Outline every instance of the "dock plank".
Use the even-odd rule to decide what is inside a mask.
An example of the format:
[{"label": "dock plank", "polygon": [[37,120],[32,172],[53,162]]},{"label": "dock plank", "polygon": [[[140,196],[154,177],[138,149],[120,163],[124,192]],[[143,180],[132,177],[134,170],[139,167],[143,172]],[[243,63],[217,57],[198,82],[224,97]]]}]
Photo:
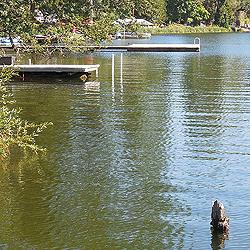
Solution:
[{"label": "dock plank", "polygon": [[128,46],[127,50],[133,52],[131,51],[138,52],[199,52],[200,50],[200,45],[198,44],[133,44]]},{"label": "dock plank", "polygon": [[50,65],[42,64],[34,64],[30,65],[26,64],[28,65],[6,65],[0,66],[0,69],[5,67],[10,67],[14,69],[15,71],[27,73],[37,73],[35,72],[42,73],[54,73],[52,72],[58,73],[62,72],[63,73],[88,73],[92,72],[97,71],[100,65],[99,64],[95,65],[66,65],[48,64]]}]

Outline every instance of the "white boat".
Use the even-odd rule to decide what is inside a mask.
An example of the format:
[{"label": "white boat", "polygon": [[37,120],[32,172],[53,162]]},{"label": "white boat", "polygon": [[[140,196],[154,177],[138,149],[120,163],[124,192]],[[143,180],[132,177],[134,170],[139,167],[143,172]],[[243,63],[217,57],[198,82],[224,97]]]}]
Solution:
[{"label": "white boat", "polygon": [[149,33],[129,32],[117,32],[114,37],[116,39],[143,39],[150,38],[151,36],[151,34]]}]

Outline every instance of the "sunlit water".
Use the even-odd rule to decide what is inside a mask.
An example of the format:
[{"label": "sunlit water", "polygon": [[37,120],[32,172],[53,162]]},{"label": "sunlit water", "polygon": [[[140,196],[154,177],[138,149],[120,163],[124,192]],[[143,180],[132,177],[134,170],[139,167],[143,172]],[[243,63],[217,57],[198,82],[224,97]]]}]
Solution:
[{"label": "sunlit water", "polygon": [[[18,105],[23,108],[22,117],[36,122],[51,121],[55,124],[43,133],[38,143],[47,147],[49,153],[44,157],[18,161],[18,157],[12,157],[10,165],[0,169],[0,249],[219,249],[219,242],[211,235],[210,224],[211,203],[217,198],[224,203],[230,220],[230,233],[224,244],[225,249],[249,249],[250,173],[250,38],[250,34],[217,34],[201,35],[201,53],[123,53],[123,77],[120,76],[120,53],[115,53],[115,82],[111,78],[111,53],[78,54],[54,58],[49,61],[55,63],[100,64],[99,79],[90,83],[81,83],[77,80],[61,80],[41,79],[37,82],[15,82],[11,86]],[[161,43],[193,43],[194,35],[172,35],[170,36],[156,36],[139,42]],[[125,40],[118,43],[138,42]],[[48,63],[43,59],[39,59],[41,63]]]}]

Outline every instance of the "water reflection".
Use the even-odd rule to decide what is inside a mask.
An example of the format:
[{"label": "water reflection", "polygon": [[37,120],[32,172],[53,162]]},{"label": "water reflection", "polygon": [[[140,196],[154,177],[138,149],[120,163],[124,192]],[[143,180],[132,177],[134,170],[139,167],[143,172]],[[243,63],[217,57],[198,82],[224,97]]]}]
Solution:
[{"label": "water reflection", "polygon": [[[87,226],[89,233],[85,233],[86,239],[82,239],[85,246],[92,247],[93,242],[98,238],[98,244],[104,245],[117,244],[124,247],[145,245],[152,246],[155,238],[164,237],[158,243],[162,248],[166,244],[174,245],[177,240],[170,235],[165,235],[167,231],[175,232],[175,227],[167,222],[167,218],[161,219],[176,209],[171,204],[171,196],[169,196],[166,203],[162,199],[163,195],[175,190],[167,180],[161,181],[161,168],[165,168],[165,158],[163,148],[159,147],[157,138],[161,138],[165,132],[162,126],[161,117],[156,114],[163,112],[157,104],[155,108],[150,105],[152,97],[147,95],[145,100],[141,100],[142,93],[146,92],[143,87],[135,94],[131,95],[131,88],[135,89],[133,85],[126,85],[123,94],[124,104],[118,99],[112,100],[112,96],[107,96],[104,91],[105,99],[100,96],[87,95],[83,99],[83,93],[79,91],[74,97],[74,104],[72,108],[72,114],[70,134],[70,156],[65,151],[62,162],[70,164],[71,168],[64,166],[63,175],[65,179],[64,186],[64,194],[68,193],[71,186],[71,198],[74,192],[78,192],[81,184],[83,204],[79,206],[79,210],[86,208],[82,213],[82,222]],[[64,209],[69,210],[74,209],[69,207],[72,202],[68,201]],[[63,198],[64,203],[68,199],[68,196]],[[111,90],[107,88],[108,94]],[[179,234],[183,231],[179,229]],[[107,232],[112,232],[106,236]]]},{"label": "water reflection", "polygon": [[225,247],[225,241],[228,240],[229,240],[229,236],[228,233],[222,234],[215,232],[211,232],[211,249],[214,250],[224,249]]},{"label": "water reflection", "polygon": [[[199,61],[199,65],[194,59],[189,63],[184,74],[184,95],[183,99],[186,101],[185,108],[185,115],[184,119],[186,131],[186,146],[190,149],[189,152],[195,157],[205,157],[208,159],[217,159],[216,152],[211,148],[216,148],[215,145],[218,144],[223,133],[223,127],[224,123],[221,121],[225,113],[223,110],[223,95],[222,84],[224,80],[220,67],[215,66],[218,65],[223,65],[223,57],[220,62],[218,58],[212,57]],[[207,68],[206,63],[211,66]],[[211,71],[213,76],[213,80],[211,77]]]},{"label": "water reflection", "polygon": [[[51,240],[51,221],[53,221],[53,214],[51,214],[50,205],[50,200],[51,196],[50,189],[46,188],[51,184],[51,182],[37,159],[27,159],[17,162],[14,166],[13,162],[9,163],[3,170],[1,167],[0,176],[1,189],[0,196],[2,201],[2,205],[0,209],[0,236],[0,241],[8,246],[6,248],[16,249],[21,247],[24,248],[32,248],[35,246],[39,246],[41,242],[45,243]],[[55,176],[51,175],[49,176],[54,178],[54,183],[56,180]]]},{"label": "water reflection", "polygon": [[[171,156],[166,153],[165,143],[160,140],[164,138],[170,144],[169,131],[170,113],[168,105],[169,96],[160,94],[164,86],[159,83],[163,76],[155,74],[155,82],[147,81],[148,74],[141,80],[147,84],[131,83],[125,78],[123,93],[119,91],[120,83],[115,82],[118,93],[114,101],[110,92],[110,84],[100,83],[97,92],[85,85],[63,85],[59,86],[51,85],[38,85],[31,89],[29,85],[15,88],[15,95],[25,108],[24,115],[31,116],[37,121],[41,119],[50,120],[54,123],[54,127],[49,130],[47,136],[40,139],[42,144],[47,144],[49,152],[48,159],[42,163],[43,178],[39,179],[37,169],[29,169],[22,178],[24,183],[17,198],[20,205],[14,207],[22,215],[19,222],[14,221],[17,232],[13,232],[16,237],[22,239],[30,246],[71,248],[84,246],[89,249],[107,247],[156,247],[161,248],[179,246],[183,246],[184,227],[182,221],[170,221],[176,213],[186,213],[185,208],[175,200],[174,194],[177,190],[171,183],[167,174]],[[120,94],[124,98],[121,102]],[[17,191],[19,186],[15,183]],[[22,245],[21,239],[18,244]]]}]

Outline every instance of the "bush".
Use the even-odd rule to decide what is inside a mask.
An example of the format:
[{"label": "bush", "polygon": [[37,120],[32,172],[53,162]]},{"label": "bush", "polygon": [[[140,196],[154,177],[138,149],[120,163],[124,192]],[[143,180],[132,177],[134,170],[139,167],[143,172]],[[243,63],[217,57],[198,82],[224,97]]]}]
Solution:
[{"label": "bush", "polygon": [[12,107],[15,102],[13,96],[6,86],[6,83],[10,80],[14,73],[12,69],[8,68],[4,68],[4,69],[0,71],[0,159],[5,158],[10,155],[12,146],[16,146],[25,153],[30,152],[38,153],[40,151],[45,151],[45,148],[40,147],[36,144],[35,139],[48,125],[51,125],[51,123],[45,122],[47,123],[37,124],[21,119],[19,115],[22,110]]}]

